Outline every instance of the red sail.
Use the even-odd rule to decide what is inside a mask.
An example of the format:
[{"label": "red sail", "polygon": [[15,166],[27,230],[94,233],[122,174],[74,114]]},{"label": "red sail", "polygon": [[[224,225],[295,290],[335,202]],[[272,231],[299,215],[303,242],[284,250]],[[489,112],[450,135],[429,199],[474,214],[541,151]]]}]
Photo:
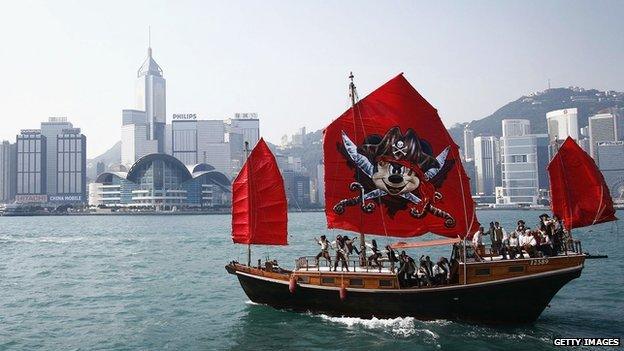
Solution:
[{"label": "red sail", "polygon": [[430,232],[449,237],[468,237],[479,228],[475,212],[468,178],[461,164],[458,147],[453,141],[434,108],[417,92],[401,74],[391,80],[360,101],[326,128],[324,138],[324,149],[326,216],[329,228],[337,228],[364,233],[401,237],[411,237]]},{"label": "red sail", "polygon": [[551,161],[548,167],[551,191],[551,205],[553,214],[562,219],[565,228],[569,230],[575,228],[616,220],[612,199],[609,190],[601,173],[593,160],[572,138],[568,137]]},{"label": "red sail", "polygon": [[249,244],[278,245],[287,245],[287,203],[283,181],[274,156],[262,138],[255,147],[232,185],[232,238],[234,243]]}]

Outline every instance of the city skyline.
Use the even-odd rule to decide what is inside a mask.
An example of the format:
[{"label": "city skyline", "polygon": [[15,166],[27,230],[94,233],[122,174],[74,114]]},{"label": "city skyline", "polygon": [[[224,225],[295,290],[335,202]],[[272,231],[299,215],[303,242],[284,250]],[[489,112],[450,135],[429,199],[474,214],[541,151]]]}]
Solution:
[{"label": "city skyline", "polygon": [[[88,158],[99,155],[120,139],[120,110],[134,105],[134,81],[148,45],[147,28],[151,24],[154,55],[165,71],[168,86],[167,122],[173,113],[196,113],[207,119],[227,119],[237,112],[257,112],[261,119],[262,134],[270,142],[278,144],[282,135],[289,134],[304,126],[311,131],[320,129],[348,108],[347,77],[349,71],[354,71],[361,98],[399,72],[405,72],[420,92],[438,108],[446,126],[486,116],[507,101],[546,88],[549,78],[553,87],[574,85],[605,90],[623,90],[624,78],[617,70],[624,57],[624,41],[619,34],[624,25],[616,19],[622,3],[607,1],[597,8],[590,3],[536,2],[511,2],[494,6],[489,3],[430,4],[397,2],[385,7],[371,3],[309,4],[303,7],[285,2],[257,3],[189,4],[184,8],[165,2],[110,3],[80,8],[73,2],[15,4],[2,17],[0,28],[6,32],[20,31],[7,38],[0,62],[7,70],[1,93],[5,116],[0,139],[13,140],[20,129],[35,125],[51,116],[66,116],[80,126],[89,138]],[[435,38],[420,34],[436,31]]]}]

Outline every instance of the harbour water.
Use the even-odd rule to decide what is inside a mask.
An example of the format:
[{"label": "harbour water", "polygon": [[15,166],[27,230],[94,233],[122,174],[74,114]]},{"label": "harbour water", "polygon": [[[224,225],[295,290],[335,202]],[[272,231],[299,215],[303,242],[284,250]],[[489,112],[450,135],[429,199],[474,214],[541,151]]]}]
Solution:
[{"label": "harbour water", "polygon": [[[624,337],[624,278],[623,229],[612,223],[574,231],[574,237],[582,240],[584,251],[609,255],[609,260],[588,260],[581,277],[563,288],[535,324],[517,327],[494,328],[439,320],[424,322],[406,318],[383,320],[366,320],[293,313],[251,303],[241,290],[236,278],[225,273],[224,266],[231,259],[246,260],[246,247],[232,244],[230,238],[230,217],[226,215],[199,216],[4,217],[0,218],[0,350],[202,350],[225,349],[241,350],[300,349],[310,350],[353,349],[377,350],[381,349],[422,350],[457,349],[543,350],[554,349],[552,338],[557,337]],[[268,255],[277,258],[283,267],[292,268],[295,257],[316,254],[318,249],[312,238],[324,234],[334,236],[338,233],[326,230],[323,213],[290,213],[289,218],[290,245],[286,247],[257,247],[253,249],[253,262]],[[533,211],[483,211],[478,214],[482,224],[498,219],[508,229],[519,218],[524,218],[532,228],[540,212]],[[447,248],[434,248],[427,252],[420,250],[411,253],[417,258],[425,252],[434,257],[450,254]],[[384,245],[395,240],[381,237],[377,242]]]}]

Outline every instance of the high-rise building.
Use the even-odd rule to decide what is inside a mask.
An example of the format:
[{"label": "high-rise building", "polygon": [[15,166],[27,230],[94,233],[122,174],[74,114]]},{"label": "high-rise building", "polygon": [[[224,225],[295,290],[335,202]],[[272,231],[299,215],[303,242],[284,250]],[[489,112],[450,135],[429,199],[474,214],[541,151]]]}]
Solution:
[{"label": "high-rise building", "polygon": [[160,66],[156,63],[152,56],[152,48],[148,47],[147,57],[137,72],[136,107],[138,110],[145,111],[148,127],[148,140],[157,140],[157,152],[163,153],[165,149],[166,100],[166,81],[163,77],[163,71]]},{"label": "high-rise building", "polygon": [[546,114],[549,139],[549,157],[552,158],[560,146],[569,136],[577,142],[579,138],[578,115],[578,108],[571,108],[569,109],[564,109],[552,111]]},{"label": "high-rise building", "polygon": [[589,143],[589,154],[597,161],[597,145],[602,142],[624,140],[624,114],[614,109],[604,113],[600,113],[589,117],[588,123]]},{"label": "high-rise building", "polygon": [[225,141],[225,123],[221,120],[198,120],[196,114],[174,114],[171,126],[171,135],[172,155],[187,165],[194,165],[200,163],[205,163],[211,165],[218,171],[230,177],[232,173],[230,149],[230,144]]},{"label": "high-rise building", "polygon": [[493,196],[496,184],[496,172],[498,163],[497,156],[498,153],[496,149],[498,138],[491,136],[479,136],[474,139],[474,156],[476,180],[476,194],[482,196]]},{"label": "high-rise building", "polygon": [[302,173],[295,172],[290,170],[287,170],[282,172],[288,204],[289,207],[294,208],[302,208],[309,207],[310,203],[310,178]]},{"label": "high-rise building", "polygon": [[121,149],[121,163],[128,167],[136,162],[140,158],[145,155],[158,152],[158,148],[157,141],[149,139],[149,125],[146,118],[146,113],[143,111],[127,109],[122,111]]},{"label": "high-rise building", "polygon": [[536,204],[538,197],[539,178],[538,169],[537,136],[530,134],[530,120],[514,119],[513,120],[502,120],[503,137],[500,138],[501,153],[502,189],[502,202],[506,204]]},{"label": "high-rise building", "polygon": [[0,145],[0,202],[8,203],[14,199],[16,188],[16,164],[17,160],[16,149],[16,145],[4,140]]},{"label": "high-rise building", "polygon": [[23,129],[16,138],[16,154],[17,158],[16,177],[16,186],[17,184],[15,201],[19,203],[32,202],[47,202],[47,161],[46,138],[39,129]]},{"label": "high-rise building", "polygon": [[41,123],[41,134],[45,136],[47,145],[46,148],[46,159],[48,160],[46,168],[46,187],[48,195],[53,195],[57,193],[57,183],[58,165],[56,161],[57,159],[57,136],[63,132],[63,130],[73,128],[72,123],[68,122],[67,117],[50,117],[48,121]]},{"label": "high-rise building", "polygon": [[139,158],[152,153],[163,153],[168,151],[166,132],[166,81],[163,77],[163,71],[152,57],[152,50],[149,46],[147,56],[137,72],[136,99],[136,109],[126,109],[122,111],[122,130],[121,134],[122,150],[121,160],[124,165],[129,166],[135,163]]},{"label": "high-rise building", "polygon": [[[86,195],[87,191],[86,170],[86,138],[81,132],[79,128],[68,128],[59,133],[56,139],[57,142],[55,160],[57,164],[56,185],[56,192],[53,194],[48,191],[48,201],[54,203],[86,203],[88,199]],[[48,144],[50,143],[48,138]]]},{"label": "high-rise building", "polygon": [[250,150],[254,148],[260,137],[259,130],[259,121],[257,113],[236,113],[233,118],[229,119],[227,122],[227,131],[232,161],[232,167],[236,172],[241,168],[244,162],[244,146],[245,142],[248,142]]},{"label": "high-rise building", "polygon": [[538,177],[539,189],[549,189],[549,176],[547,168],[550,160],[549,155],[549,138],[548,134],[535,134],[537,146],[537,163]]},{"label": "high-rise building", "polygon": [[610,190],[611,195],[615,201],[622,202],[624,201],[624,141],[609,141],[596,144],[597,157],[599,161],[598,165]]},{"label": "high-rise building", "polygon": [[317,178],[317,192],[318,202],[321,206],[325,206],[325,193],[324,172],[324,167],[323,163],[319,163],[317,166],[316,174]]},{"label": "high-rise building", "polygon": [[198,147],[197,132],[197,122],[196,118],[182,119],[177,119],[175,114],[171,125],[172,133],[172,155],[186,165],[194,165],[198,163],[197,156]]},{"label": "high-rise building", "polygon": [[502,122],[502,137],[524,136],[530,134],[530,121],[526,119],[503,119]]},{"label": "high-rise building", "polygon": [[464,138],[464,159],[469,162],[469,161],[473,160],[474,156],[474,134],[473,130],[469,128],[469,125],[467,125],[464,130],[463,134]]},{"label": "high-rise building", "polygon": [[98,175],[106,171],[106,164],[103,162],[97,162],[96,167],[96,175]]}]

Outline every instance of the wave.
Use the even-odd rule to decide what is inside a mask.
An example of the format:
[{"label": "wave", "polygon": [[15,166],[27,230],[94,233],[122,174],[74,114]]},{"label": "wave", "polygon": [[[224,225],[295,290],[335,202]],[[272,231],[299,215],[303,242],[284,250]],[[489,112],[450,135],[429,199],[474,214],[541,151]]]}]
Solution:
[{"label": "wave", "polygon": [[416,335],[421,336],[434,342],[439,338],[438,334],[431,330],[426,328],[418,328],[415,318],[412,317],[381,319],[373,317],[372,319],[365,319],[354,317],[333,317],[320,314],[322,315],[317,315],[324,320],[345,325],[347,328],[362,327],[372,330],[380,330],[391,333],[394,336],[407,338]]},{"label": "wave", "polygon": [[0,236],[0,242],[30,243],[51,243],[58,244],[69,243],[73,242],[82,241],[86,239],[85,237],[24,237]]}]

